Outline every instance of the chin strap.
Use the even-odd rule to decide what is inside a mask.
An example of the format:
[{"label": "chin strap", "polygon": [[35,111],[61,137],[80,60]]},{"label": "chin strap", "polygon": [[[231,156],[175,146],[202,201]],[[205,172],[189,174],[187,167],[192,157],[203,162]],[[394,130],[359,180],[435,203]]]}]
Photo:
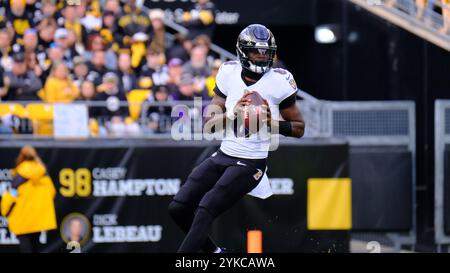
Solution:
[{"label": "chin strap", "polygon": [[258,80],[265,74],[263,73],[256,73],[252,71],[247,68],[243,67],[242,71],[242,75],[246,77],[248,77],[257,81]]}]

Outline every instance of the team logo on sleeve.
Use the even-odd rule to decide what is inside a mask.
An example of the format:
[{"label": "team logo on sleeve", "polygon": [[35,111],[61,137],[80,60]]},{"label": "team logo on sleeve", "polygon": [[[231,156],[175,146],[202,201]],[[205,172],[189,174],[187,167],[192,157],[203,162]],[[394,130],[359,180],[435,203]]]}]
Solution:
[{"label": "team logo on sleeve", "polygon": [[297,85],[294,79],[292,78],[289,82],[289,83],[294,90],[297,90]]}]

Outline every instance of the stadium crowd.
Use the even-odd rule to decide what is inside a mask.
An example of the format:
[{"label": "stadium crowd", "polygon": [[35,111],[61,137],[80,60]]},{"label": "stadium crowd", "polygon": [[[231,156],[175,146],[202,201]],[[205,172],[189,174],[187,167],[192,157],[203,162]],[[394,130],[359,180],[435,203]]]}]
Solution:
[{"label": "stadium crowd", "polygon": [[[186,36],[176,32],[173,39],[166,29],[163,10],[158,9],[145,10],[134,0],[124,1],[120,0],[0,0],[0,98],[3,103],[43,102],[50,103],[70,103],[75,101],[92,102],[105,102],[105,107],[89,107],[91,136],[116,135],[166,132],[168,128],[164,119],[170,119],[171,106],[151,106],[146,113],[148,124],[138,127],[137,122],[140,114],[129,107],[115,107],[119,102],[146,101],[190,101],[197,97],[209,100],[213,95],[216,74],[222,62],[210,52],[211,37],[214,29],[215,6],[208,0],[200,0],[183,14],[183,24],[190,31]],[[25,114],[9,113],[1,118],[0,133],[27,133],[22,129],[18,129],[16,120],[33,119]]]}]

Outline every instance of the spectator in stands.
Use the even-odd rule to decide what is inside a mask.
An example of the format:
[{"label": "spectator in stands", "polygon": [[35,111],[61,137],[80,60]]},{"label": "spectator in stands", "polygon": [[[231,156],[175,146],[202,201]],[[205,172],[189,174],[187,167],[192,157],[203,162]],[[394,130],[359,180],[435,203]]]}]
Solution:
[{"label": "spectator in stands", "polygon": [[38,100],[39,98],[37,94],[38,90],[41,89],[42,85],[41,81],[32,70],[27,69],[27,66],[24,52],[19,52],[14,54],[13,59],[14,61],[12,71],[5,73],[5,84],[7,87],[7,93],[3,99],[11,101],[14,100]]},{"label": "spectator in stands", "polygon": [[8,226],[11,232],[15,234],[19,240],[21,252],[26,253],[39,252],[39,238],[42,231],[52,230],[57,228],[54,200],[56,192],[52,181],[45,166],[34,148],[30,146],[24,146],[21,150],[16,160],[16,165],[13,171],[13,179],[9,190],[4,193],[1,199],[1,214],[8,218]]},{"label": "spectator in stands", "polygon": [[88,126],[90,131],[90,136],[93,137],[97,137],[101,136],[104,137],[108,136],[108,132],[106,128],[105,127],[100,125],[96,119],[92,117],[90,117],[88,122]]},{"label": "spectator in stands", "polygon": [[93,114],[93,116],[99,118],[101,126],[105,126],[112,135],[126,135],[126,127],[125,120],[129,115],[129,111],[127,106],[120,106],[120,102],[126,102],[126,98],[125,94],[121,88],[120,89],[119,80],[115,73],[109,72],[104,75],[102,85],[98,89],[100,90],[96,96],[94,100],[101,101],[106,101],[106,106],[96,110]]},{"label": "spectator in stands", "polygon": [[172,46],[172,44],[171,40],[167,35],[164,23],[164,11],[160,9],[153,9],[155,10],[151,10],[149,15],[150,17],[153,31],[152,36],[152,41],[150,45],[150,47],[154,48],[159,51],[161,52],[165,52],[166,50]]},{"label": "spectator in stands", "polygon": [[133,36],[137,33],[142,33],[147,35],[152,32],[151,26],[151,22],[149,16],[140,9],[136,4],[136,0],[130,0],[124,5],[123,10],[119,16],[118,22],[117,35],[116,34],[118,43],[122,46],[129,46],[133,41]]},{"label": "spectator in stands", "polygon": [[30,52],[34,52],[37,50],[38,42],[38,38],[37,31],[34,29],[27,29],[24,33],[24,50],[26,53]]},{"label": "spectator in stands", "polygon": [[26,0],[10,0],[10,9],[7,9],[7,13],[6,16],[7,20],[11,23],[14,28],[15,34],[16,36],[14,41],[20,44],[23,44],[23,40],[22,40],[24,32],[28,29],[34,27],[33,21],[32,20],[32,16],[26,12]]},{"label": "spectator in stands", "polygon": [[112,72],[108,72],[103,76],[102,80],[102,84],[97,87],[98,94],[97,98],[102,98],[105,100],[112,96],[116,97],[120,100],[125,101],[127,100],[125,93],[122,88],[120,84],[119,78],[117,77],[116,73]]},{"label": "spectator in stands", "polygon": [[121,12],[121,8],[119,0],[106,0],[104,7],[104,11],[106,12],[108,11],[113,13],[116,18]]},{"label": "spectator in stands", "polygon": [[57,24],[54,18],[48,17],[50,18],[45,18],[41,21],[37,27],[37,28],[39,35],[39,45],[38,47],[40,51],[46,51],[46,50],[50,45],[53,41],[54,37],[54,34],[57,28]]},{"label": "spectator in stands", "polygon": [[167,52],[168,59],[178,58],[182,60],[183,62],[187,62],[188,61],[190,57],[190,53],[193,47],[193,43],[192,36],[190,35],[184,35],[179,33],[175,35],[175,42],[172,46],[172,47],[167,50],[168,54]]},{"label": "spectator in stands", "polygon": [[[84,1],[81,1],[81,4],[77,6],[79,7],[79,8],[84,6],[84,8],[86,15],[91,15],[96,17],[99,18],[101,17],[101,5],[103,1],[104,0],[88,0]],[[81,16],[81,14],[77,14],[80,16]]]},{"label": "spectator in stands", "polygon": [[[87,49],[84,53],[84,59],[89,60],[93,59],[96,51],[100,51],[104,52],[103,57],[103,62],[102,66],[105,66],[109,70],[117,70],[117,57],[115,53],[111,48],[107,48],[107,46],[99,32],[95,32],[90,34],[88,40]],[[106,59],[109,62],[105,62]],[[99,58],[101,56],[96,56]]]},{"label": "spectator in stands", "polygon": [[194,87],[196,94],[206,99],[208,98],[205,83],[206,78],[211,74],[211,70],[208,64],[207,59],[208,48],[202,45],[197,45],[192,49],[191,53],[191,57],[190,61],[186,63],[183,67],[183,72],[192,75],[194,78]]},{"label": "spectator in stands", "polygon": [[207,92],[205,88],[201,89],[197,89],[195,84],[196,84],[192,75],[186,73],[182,75],[179,86],[179,90],[173,94],[172,95],[173,99],[179,101],[193,100],[195,96],[196,97],[199,97],[204,99],[208,99],[207,94]]},{"label": "spectator in stands", "polygon": [[42,0],[41,3],[41,7],[42,7],[39,11],[39,15],[37,15],[35,16],[38,21],[40,22],[45,18],[54,18],[55,20],[57,10],[56,1],[57,0]]},{"label": "spectator in stands", "polygon": [[82,101],[90,101],[94,100],[94,99],[97,94],[93,82],[89,81],[84,81],[81,83],[80,90],[80,95],[77,99],[77,100]]},{"label": "spectator in stands", "polygon": [[38,22],[39,23],[42,18],[43,17],[39,17],[41,12],[40,11],[41,7],[42,9],[42,3],[41,5],[40,1],[34,0],[26,0],[26,11],[29,17],[31,18],[33,26],[36,26]]},{"label": "spectator in stands", "polygon": [[214,90],[216,83],[216,76],[220,67],[222,63],[223,62],[219,59],[216,59],[213,63],[211,70],[211,75],[206,78],[205,83],[208,93],[208,95],[211,99],[215,94]]},{"label": "spectator in stands", "polygon": [[73,74],[73,80],[76,85],[80,88],[81,84],[85,81],[87,80],[88,73],[89,71],[87,66],[85,62],[83,57],[79,56],[76,56],[73,61],[74,65]]},{"label": "spectator in stands", "polygon": [[46,59],[42,62],[40,62],[40,65],[44,71],[42,75],[41,76],[41,80],[44,82],[50,74],[54,63],[56,62],[60,62],[64,61],[64,51],[61,44],[57,43],[51,43],[47,51],[48,53],[48,59]]},{"label": "spectator in stands", "polygon": [[150,36],[141,32],[138,33],[134,34],[130,42],[130,45],[128,46],[121,47],[123,51],[123,49],[128,49],[129,47],[131,54],[131,65],[133,69],[135,69],[140,70],[142,66],[145,62],[145,57],[149,48],[150,38]]},{"label": "spectator in stands", "polygon": [[[104,136],[108,136],[107,129],[103,126],[101,126],[95,118],[99,108],[93,107],[89,107],[88,110],[90,118],[88,122],[90,131],[92,137]],[[97,94],[94,84],[90,81],[85,81],[81,82],[80,91],[80,95],[77,99],[77,101],[85,102],[89,102],[94,101]]]},{"label": "spectator in stands", "polygon": [[83,55],[85,51],[85,47],[83,42],[78,40],[76,35],[74,31],[70,29],[69,28],[68,33],[67,41],[72,51],[71,53],[75,56],[83,56]]},{"label": "spectator in stands", "polygon": [[194,38],[199,35],[204,34],[209,35],[207,36],[212,37],[215,25],[215,5],[208,0],[198,0],[196,4],[188,11],[184,12],[182,20],[184,25],[188,28],[189,32],[192,33]]},{"label": "spectator in stands", "polygon": [[75,84],[69,77],[69,71],[65,63],[61,61],[56,61],[53,66],[51,73],[47,80],[41,93],[41,97],[44,101],[52,103],[58,103],[71,102],[76,99],[79,95],[79,89]]},{"label": "spectator in stands", "polygon": [[[87,1],[81,1],[78,3],[76,3],[76,15],[78,18],[82,18],[86,16],[87,12],[87,5],[88,5]],[[61,0],[57,0],[59,1]]]},{"label": "spectator in stands", "polygon": [[180,80],[180,81],[179,85],[172,89],[170,94],[173,100],[178,101],[189,101],[193,100],[194,96],[194,92],[193,81],[192,77],[188,74],[183,74]]},{"label": "spectator in stands", "polygon": [[114,34],[116,31],[116,18],[113,12],[111,11],[106,11],[103,13],[102,22],[102,26],[99,32],[106,46],[109,47],[113,46],[114,42]]},{"label": "spectator in stands", "polygon": [[[165,133],[170,132],[171,128],[171,123],[172,119],[171,116],[172,106],[162,105],[154,106],[150,106],[147,111],[147,116],[149,120],[148,127],[151,133]],[[158,85],[152,88],[153,93],[149,100],[149,101],[154,102],[167,102],[169,99],[169,91],[167,86],[162,85],[158,86]]]},{"label": "spectator in stands", "polygon": [[87,31],[80,21],[81,17],[78,17],[77,10],[77,6],[73,4],[71,4],[71,1],[66,1],[65,6],[62,11],[62,22],[60,25],[65,28],[65,29],[74,31],[77,41],[82,41],[80,42],[86,43],[87,39]]},{"label": "spectator in stands", "polygon": [[169,91],[169,94],[174,94],[178,92],[178,88],[183,73],[183,69],[182,64],[183,66],[182,60],[178,58],[174,58],[169,61],[168,66],[168,70],[169,78],[167,82],[167,87]]},{"label": "spectator in stands", "polygon": [[64,49],[70,48],[69,47],[69,43],[67,40],[69,33],[68,35],[68,30],[65,28],[57,28],[54,34],[54,42],[61,44]]},{"label": "spectator in stands", "polygon": [[165,85],[167,82],[169,77],[168,74],[168,69],[165,64],[165,58],[164,53],[157,50],[158,49],[150,48],[147,51],[146,59],[146,63],[141,69],[140,78],[151,78],[153,85]]},{"label": "spectator in stands", "polygon": [[128,52],[123,52],[119,54],[118,65],[119,70],[118,71],[118,76],[120,80],[120,83],[125,91],[127,93],[132,90],[137,88],[138,86],[137,81],[137,77],[134,71],[131,67],[131,58]]},{"label": "spectator in stands", "polygon": [[50,65],[55,62],[58,61],[64,61],[64,49],[60,43],[59,43],[53,42],[55,43],[51,43],[48,49],[48,60],[50,63]]},{"label": "spectator in stands", "polygon": [[104,50],[106,46],[104,42],[102,37],[99,32],[92,32],[88,37],[86,50],[87,50],[84,55],[84,59],[89,60],[92,56],[92,52],[98,50]]},{"label": "spectator in stands", "polygon": [[73,32],[68,30],[64,28],[60,28],[55,31],[54,37],[54,41],[58,44],[60,44],[64,53],[64,58],[63,56],[64,61],[68,67],[69,69],[73,69],[73,58],[78,55],[74,47],[76,41],[76,37]]},{"label": "spectator in stands", "polygon": [[125,134],[124,136],[134,137],[138,137],[142,135],[142,132],[140,127],[138,123],[134,121],[129,117],[125,118]]},{"label": "spectator in stands", "polygon": [[203,34],[199,35],[193,40],[193,46],[204,46],[207,50],[208,53],[210,50],[211,40],[207,35]]},{"label": "spectator in stands", "polygon": [[6,71],[10,71],[12,68],[12,64],[13,62],[11,56],[12,51],[11,42],[11,35],[6,21],[1,21],[0,19],[0,66]]},{"label": "spectator in stands", "polygon": [[29,51],[31,52],[26,52],[25,54],[27,69],[34,72],[37,77],[41,77],[43,73],[43,71],[38,62],[36,53],[33,51]]},{"label": "spectator in stands", "polygon": [[80,5],[77,6],[77,17],[82,19],[80,19],[80,21],[86,29],[88,33],[89,32],[96,30],[98,30],[101,26],[101,10],[95,11],[95,9],[87,10],[88,8],[88,3],[85,1],[81,1]]},{"label": "spectator in stands", "polygon": [[184,65],[183,70],[185,73],[189,73],[195,77],[201,77],[205,78],[209,76],[211,72],[210,67],[207,61],[207,59],[208,49],[204,46],[198,45],[193,48],[190,55],[190,60]]},{"label": "spectator in stands", "polygon": [[213,60],[214,62],[214,57],[209,55],[210,53],[211,39],[206,35],[203,34],[198,36],[193,40],[193,47],[202,46],[205,48],[207,56],[207,61],[212,64]]},{"label": "spectator in stands", "polygon": [[96,86],[100,85],[102,82],[102,77],[109,71],[105,65],[106,60],[105,57],[105,51],[101,50],[95,50],[97,51],[93,51],[92,58],[91,56],[90,61],[86,64],[88,65],[89,73],[87,77],[88,80],[93,81]]}]

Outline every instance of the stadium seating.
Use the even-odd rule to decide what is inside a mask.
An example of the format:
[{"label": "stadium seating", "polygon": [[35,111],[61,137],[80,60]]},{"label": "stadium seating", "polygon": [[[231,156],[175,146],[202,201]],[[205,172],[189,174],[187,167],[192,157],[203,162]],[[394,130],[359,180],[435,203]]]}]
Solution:
[{"label": "stadium seating", "polygon": [[8,114],[15,115],[16,115],[22,118],[26,116],[26,112],[24,107],[20,104],[0,104],[0,116],[3,116]]},{"label": "stadium seating", "polygon": [[53,105],[49,104],[39,104],[31,103],[26,106],[27,117],[32,121],[33,127],[33,131],[35,135],[46,136],[53,136]]}]

